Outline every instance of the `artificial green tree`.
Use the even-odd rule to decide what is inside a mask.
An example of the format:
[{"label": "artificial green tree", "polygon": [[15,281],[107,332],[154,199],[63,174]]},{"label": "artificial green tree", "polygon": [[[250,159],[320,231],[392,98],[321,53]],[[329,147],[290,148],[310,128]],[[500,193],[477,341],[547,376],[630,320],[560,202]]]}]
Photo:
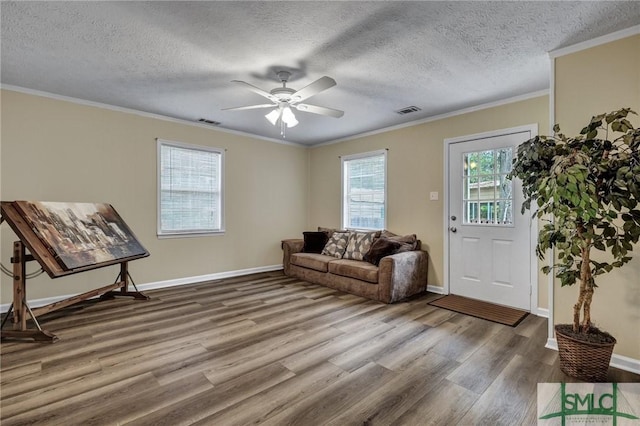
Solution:
[{"label": "artificial green tree", "polygon": [[[640,238],[640,128],[635,128],[626,116],[636,113],[627,108],[616,111],[594,116],[576,137],[568,137],[561,133],[558,125],[554,125],[555,136],[537,136],[519,145],[510,176],[521,179],[525,199],[521,212],[534,208],[536,217],[546,222],[539,231],[536,252],[542,260],[547,250],[555,248],[557,255],[553,265],[543,267],[543,273],[554,271],[562,286],[572,285],[579,281],[580,286],[579,297],[573,308],[573,332],[584,337],[592,330],[591,304],[596,284],[596,277],[628,263],[631,259],[629,253]],[[608,253],[603,261],[596,261],[592,256],[593,249]]]}]

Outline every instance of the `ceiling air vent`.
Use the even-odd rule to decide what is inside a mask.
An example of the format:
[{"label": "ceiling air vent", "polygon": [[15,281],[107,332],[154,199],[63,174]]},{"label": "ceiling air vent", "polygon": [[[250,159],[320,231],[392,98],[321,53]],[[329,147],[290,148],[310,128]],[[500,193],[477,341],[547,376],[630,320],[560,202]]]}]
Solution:
[{"label": "ceiling air vent", "polygon": [[211,125],[217,126],[221,124],[221,122],[219,122],[203,118],[201,118],[197,121],[199,122]]},{"label": "ceiling air vent", "polygon": [[406,107],[396,111],[397,114],[403,115],[419,111],[422,109],[416,106],[409,106],[407,107]]}]

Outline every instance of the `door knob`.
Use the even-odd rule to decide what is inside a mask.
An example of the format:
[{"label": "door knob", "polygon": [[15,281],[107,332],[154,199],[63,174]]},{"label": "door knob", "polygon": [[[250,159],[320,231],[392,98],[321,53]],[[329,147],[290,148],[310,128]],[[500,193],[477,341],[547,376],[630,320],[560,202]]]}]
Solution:
[{"label": "door knob", "polygon": [[449,228],[452,233],[456,233],[457,232],[457,228],[455,227],[451,227]]},{"label": "door knob", "polygon": [[451,216],[451,220],[455,221],[457,218],[456,216]]}]

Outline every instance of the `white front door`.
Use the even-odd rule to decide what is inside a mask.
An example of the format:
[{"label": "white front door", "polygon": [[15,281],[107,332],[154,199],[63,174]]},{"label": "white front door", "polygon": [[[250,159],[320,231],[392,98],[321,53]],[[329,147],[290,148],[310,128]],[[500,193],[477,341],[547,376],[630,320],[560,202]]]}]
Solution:
[{"label": "white front door", "polygon": [[520,182],[506,179],[506,174],[511,170],[512,160],[517,151],[517,145],[532,137],[530,130],[511,134],[466,140],[448,144],[449,153],[448,202],[449,267],[450,293],[530,311],[531,272],[530,216],[520,214],[523,197]]}]

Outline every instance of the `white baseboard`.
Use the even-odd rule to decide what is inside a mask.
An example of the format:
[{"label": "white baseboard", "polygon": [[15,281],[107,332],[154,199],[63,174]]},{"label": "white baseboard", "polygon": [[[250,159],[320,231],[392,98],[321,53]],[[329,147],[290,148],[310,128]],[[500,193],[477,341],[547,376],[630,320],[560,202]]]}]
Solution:
[{"label": "white baseboard", "polygon": [[[611,358],[610,365],[612,367],[631,372],[636,374],[640,374],[640,360],[620,355],[614,353]],[[558,351],[556,338],[549,338],[545,347],[551,349]]]},{"label": "white baseboard", "polygon": [[617,368],[637,374],[640,374],[640,360],[635,359],[628,357],[620,355],[613,354],[610,364],[613,367]]},{"label": "white baseboard", "polygon": [[540,317],[549,318],[549,310],[545,308],[539,308],[540,307],[537,308],[531,312],[533,314]]},{"label": "white baseboard", "polygon": [[443,287],[430,285],[427,285],[427,291],[432,293],[441,294],[446,294]]},{"label": "white baseboard", "polygon": [[[64,300],[76,295],[60,295],[62,296],[57,296],[39,299],[28,300],[29,307],[34,308],[40,307],[46,305]],[[0,313],[5,313],[10,309],[11,303],[5,304],[0,305]]]},{"label": "white baseboard", "polygon": [[167,280],[148,283],[137,285],[139,290],[148,290],[171,287],[191,284],[199,282],[216,280],[264,272],[269,272],[283,269],[283,265],[280,264],[239,270],[229,271],[189,277]]},{"label": "white baseboard", "polygon": [[[135,285],[140,291],[171,287],[191,284],[199,282],[216,280],[258,273],[275,271],[283,269],[283,264],[278,265],[274,265],[230,271],[168,280],[153,282]],[[59,296],[29,300],[29,306],[32,308],[43,306],[73,297],[74,295],[63,295]],[[9,310],[10,304],[2,304],[0,307],[0,313],[4,313]]]}]

